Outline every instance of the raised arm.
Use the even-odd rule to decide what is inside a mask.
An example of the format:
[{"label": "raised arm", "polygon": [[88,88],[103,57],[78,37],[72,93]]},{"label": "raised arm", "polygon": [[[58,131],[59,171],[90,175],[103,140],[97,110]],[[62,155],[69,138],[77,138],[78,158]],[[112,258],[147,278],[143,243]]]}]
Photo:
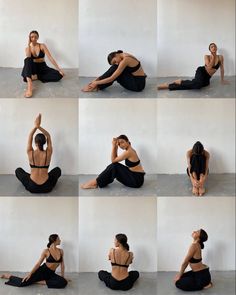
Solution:
[{"label": "raised arm", "polygon": [[216,54],[212,54],[212,52],[210,56],[206,55],[205,56],[204,58],[206,67],[210,70],[212,69],[212,68],[215,64],[216,58]]},{"label": "raised arm", "polygon": [[28,138],[27,149],[27,154],[33,150],[32,141],[33,143],[33,137],[37,129],[37,127],[34,127],[31,131]]},{"label": "raised arm", "polygon": [[64,75],[64,73],[60,68],[53,57],[52,56],[50,52],[46,46],[45,44],[41,44],[41,46],[45,53],[48,58],[55,67],[60,73],[63,77]]},{"label": "raised arm", "polygon": [[52,142],[50,134],[45,129],[40,126],[37,128],[46,136],[47,142],[47,151],[52,153],[53,148],[52,147]]},{"label": "raised arm", "polygon": [[196,244],[192,244],[189,249],[187,254],[182,263],[181,266],[179,273],[176,275],[175,280],[176,281],[180,279],[183,274],[189,263],[189,260],[193,257],[196,250],[195,245]]},{"label": "raised arm", "polygon": [[31,57],[31,53],[30,42],[31,44],[30,35],[28,38],[28,45],[25,49],[26,57]]},{"label": "raised arm", "polygon": [[118,148],[118,142],[116,138],[113,138],[112,143],[111,160],[112,163],[116,163],[124,160],[127,158],[128,158],[129,153],[128,151],[124,151],[121,155],[118,156],[117,152]]},{"label": "raised arm", "polygon": [[48,250],[44,250],[41,255],[39,259],[33,268],[28,275],[23,278],[22,282],[27,281],[29,280],[32,275],[40,266],[46,257],[46,251]]}]

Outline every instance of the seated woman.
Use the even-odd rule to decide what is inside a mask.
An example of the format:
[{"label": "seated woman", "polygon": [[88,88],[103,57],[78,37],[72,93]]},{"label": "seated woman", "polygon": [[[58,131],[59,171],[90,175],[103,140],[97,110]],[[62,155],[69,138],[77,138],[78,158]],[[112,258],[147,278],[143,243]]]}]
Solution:
[{"label": "seated woman", "polygon": [[[65,266],[64,265],[64,255],[63,250],[57,247],[61,242],[59,237],[56,233],[49,236],[49,242],[47,245],[47,249],[44,249],[42,253],[40,258],[33,268],[30,273],[23,278],[16,277],[10,274],[2,274],[1,278],[9,280],[5,284],[17,287],[25,287],[36,283],[44,285],[47,285],[48,288],[53,288],[58,289],[65,288],[68,282],[64,277]],[[59,265],[61,265],[61,276],[57,275],[55,272]],[[44,264],[41,263],[45,260]]]},{"label": "seated woman", "polygon": [[111,262],[112,268],[112,273],[105,271],[101,270],[98,274],[99,279],[105,283],[108,288],[115,290],[121,290],[125,291],[131,289],[136,280],[139,278],[139,272],[133,271],[128,272],[128,267],[132,262],[134,257],[132,252],[129,252],[129,246],[127,243],[127,236],[123,234],[117,234],[115,238],[115,247],[110,250],[108,257]]},{"label": "seated woman", "polygon": [[142,91],[145,87],[146,75],[143,70],[140,62],[132,55],[128,53],[124,53],[123,51],[119,50],[111,53],[107,56],[108,62],[111,66],[103,75],[97,78],[82,89],[82,91],[87,92],[102,90],[112,85],[114,81],[117,81],[120,85],[129,90],[138,92]]},{"label": "seated woman", "polygon": [[[50,134],[44,129],[40,126],[41,124],[41,114],[39,114],[35,121],[35,126],[30,133],[28,140],[27,151],[29,161],[31,169],[31,174],[27,173],[21,168],[17,168],[15,172],[16,177],[20,180],[27,190],[33,193],[48,193],[53,189],[56,184],[58,179],[61,175],[61,169],[58,167],[55,168],[48,173],[50,163],[53,150],[52,147],[52,143]],[[35,137],[35,141],[36,149],[34,150],[32,146],[33,137],[37,129],[43,133],[38,133]],[[47,147],[44,151],[44,144],[47,143]]]},{"label": "seated woman", "polygon": [[192,193],[197,196],[202,196],[205,192],[204,184],[205,184],[209,170],[209,160],[210,156],[209,152],[205,150],[201,142],[197,141],[194,145],[192,149],[187,152],[187,163],[188,167],[187,169],[187,173],[190,178],[192,185]]},{"label": "seated woman", "polygon": [[[113,182],[115,178],[120,182],[126,186],[134,188],[138,188],[142,186],[144,182],[144,177],[145,173],[142,166],[141,167],[140,160],[136,152],[132,147],[127,136],[125,135],[121,135],[112,140],[111,164],[95,179],[89,181],[81,185],[81,188],[86,189],[94,189],[98,187],[102,188]],[[125,151],[119,155],[117,153],[119,147]],[[125,159],[125,166],[119,163]]]},{"label": "seated woman", "polygon": [[[209,267],[202,263],[202,255],[201,251],[204,247],[204,242],[207,241],[208,237],[207,233],[202,229],[192,232],[193,242],[190,247],[186,256],[181,266],[180,272],[176,275],[175,279],[175,283],[176,287],[184,291],[196,291],[212,287],[211,276],[209,271]],[[189,265],[192,270],[187,272],[184,272],[188,265]]]},{"label": "seated woman", "polygon": [[[38,43],[39,35],[38,31],[31,31],[29,35],[28,45],[25,50],[26,54],[26,57],[24,61],[24,66],[21,74],[23,78],[24,82],[27,82],[27,89],[25,93],[25,98],[30,98],[33,93],[32,81],[37,79],[43,82],[56,82],[62,79],[65,73],[61,70],[49,51],[46,45],[42,43]],[[55,66],[56,70],[52,68],[48,67],[45,61],[45,54],[54,66]]]},{"label": "seated woman", "polygon": [[224,80],[224,60],[223,55],[217,55],[217,47],[215,43],[211,43],[209,46],[210,55],[205,55],[205,66],[199,66],[196,71],[195,76],[193,80],[183,80],[179,79],[169,84],[167,83],[162,84],[158,86],[158,90],[168,89],[171,90],[180,90],[199,89],[201,88],[209,85],[211,77],[215,74],[218,69],[219,68],[220,68],[221,74],[221,83],[224,84],[228,84],[228,82]]}]

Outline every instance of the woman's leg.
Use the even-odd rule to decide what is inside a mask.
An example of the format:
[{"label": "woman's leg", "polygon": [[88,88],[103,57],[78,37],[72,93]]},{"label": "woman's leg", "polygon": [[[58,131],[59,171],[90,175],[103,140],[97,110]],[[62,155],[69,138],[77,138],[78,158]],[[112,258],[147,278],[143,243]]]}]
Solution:
[{"label": "woman's leg", "polygon": [[61,169],[59,167],[55,167],[55,168],[51,170],[48,174],[49,176],[49,180],[52,187],[53,188],[56,184],[61,175]]},{"label": "woman's leg", "polygon": [[134,284],[139,277],[139,272],[137,271],[130,271],[129,273],[129,277],[133,284]]},{"label": "woman's leg", "polygon": [[44,83],[49,82],[56,82],[60,81],[63,77],[58,70],[56,70],[47,66],[46,63],[40,63],[38,64],[37,65],[39,71],[38,76],[38,78],[39,80]]},{"label": "woman's leg", "polygon": [[18,179],[24,186],[28,191],[28,187],[30,179],[30,174],[26,172],[21,168],[17,168],[15,171],[15,174]]},{"label": "woman's leg", "polygon": [[111,273],[110,273],[106,271],[102,270],[98,272],[98,276],[100,280],[104,282],[107,287],[109,288],[111,287],[110,284],[111,277]]},{"label": "woman's leg", "polygon": [[129,72],[125,70],[124,70],[118,78],[116,79],[118,83],[126,89],[131,90],[129,91],[134,91],[139,92],[143,90],[145,86],[145,81],[146,77],[145,76],[141,77],[137,77],[133,75]]},{"label": "woman's leg", "polygon": [[206,190],[205,191],[205,187],[206,177],[207,179],[206,175],[202,174],[200,174],[199,187],[199,195],[202,196],[204,195]]},{"label": "woman's leg", "polygon": [[97,180],[97,185],[101,188],[106,186],[111,183],[116,179],[120,182],[126,186],[136,188],[140,187],[143,184],[144,174],[136,173],[129,170],[129,168],[119,163],[112,163],[97,177],[96,182]]},{"label": "woman's leg", "polygon": [[34,81],[36,77],[34,76],[38,73],[36,73],[36,68],[35,63],[34,63],[32,58],[30,57],[26,57],[24,61],[24,66],[22,72],[23,79],[26,83],[27,81],[27,89],[24,96],[28,98],[32,96],[33,87],[32,82],[33,79]]},{"label": "woman's leg", "polygon": [[184,291],[194,291],[201,290],[202,288],[199,289],[199,288],[196,283],[195,277],[193,271],[189,271],[189,272],[184,273],[180,279],[175,283],[176,287]]},{"label": "woman's leg", "polygon": [[60,276],[55,273],[51,276],[51,278],[46,280],[46,285],[47,283],[48,288],[55,289],[61,289],[66,287],[68,283],[66,279],[61,276]]}]

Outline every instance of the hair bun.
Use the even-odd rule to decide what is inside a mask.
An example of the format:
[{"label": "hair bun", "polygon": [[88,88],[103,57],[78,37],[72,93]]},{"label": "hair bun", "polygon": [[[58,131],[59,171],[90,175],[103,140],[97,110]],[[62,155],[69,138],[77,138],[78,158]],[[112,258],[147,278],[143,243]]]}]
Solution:
[{"label": "hair bun", "polygon": [[50,248],[51,244],[52,243],[48,243],[47,246],[47,248]]},{"label": "hair bun", "polygon": [[123,53],[123,51],[121,50],[117,50],[117,53]]}]

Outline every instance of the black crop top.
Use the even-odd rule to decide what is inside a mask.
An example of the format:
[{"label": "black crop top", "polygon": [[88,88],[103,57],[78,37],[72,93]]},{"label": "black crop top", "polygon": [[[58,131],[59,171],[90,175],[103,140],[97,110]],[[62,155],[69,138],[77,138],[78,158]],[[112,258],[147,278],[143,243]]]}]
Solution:
[{"label": "black crop top", "polygon": [[218,60],[218,63],[211,68],[213,68],[217,70],[218,70],[221,64],[220,60]]},{"label": "black crop top", "polygon": [[60,263],[64,260],[63,259],[62,255],[59,256],[61,257],[57,260],[52,256],[49,249],[48,250],[50,254],[46,259],[46,262],[49,263]]},{"label": "black crop top", "polygon": [[193,264],[198,263],[202,261],[202,258],[197,259],[193,257],[188,261]]},{"label": "black crop top", "polygon": [[133,162],[127,159],[125,159],[125,165],[129,167],[134,167],[140,164],[140,160],[139,160],[135,162]]},{"label": "black crop top", "polygon": [[46,165],[47,160],[47,150],[46,150],[45,165],[43,166],[41,166],[35,165],[34,156],[34,152],[32,149],[32,156],[33,164],[30,164],[30,167],[33,168],[39,168],[48,169],[50,165]]},{"label": "black crop top", "polygon": [[40,50],[38,55],[36,56],[33,55],[31,51],[31,57],[34,59],[38,59],[46,57],[45,56],[45,54],[42,50],[40,46],[39,44],[39,46]]},{"label": "black crop top", "polygon": [[135,57],[131,56],[127,56],[134,59],[139,62],[138,63],[136,66],[132,67],[127,66],[125,69],[129,72],[132,73],[136,72],[140,67],[141,65],[140,61],[138,61]]},{"label": "black crop top", "polygon": [[117,266],[127,268],[129,267],[129,263],[127,266],[127,264],[130,258],[130,252],[129,255],[124,265],[116,263],[115,256],[115,249],[113,249],[113,254],[114,262],[111,262],[112,267],[113,266]]}]

